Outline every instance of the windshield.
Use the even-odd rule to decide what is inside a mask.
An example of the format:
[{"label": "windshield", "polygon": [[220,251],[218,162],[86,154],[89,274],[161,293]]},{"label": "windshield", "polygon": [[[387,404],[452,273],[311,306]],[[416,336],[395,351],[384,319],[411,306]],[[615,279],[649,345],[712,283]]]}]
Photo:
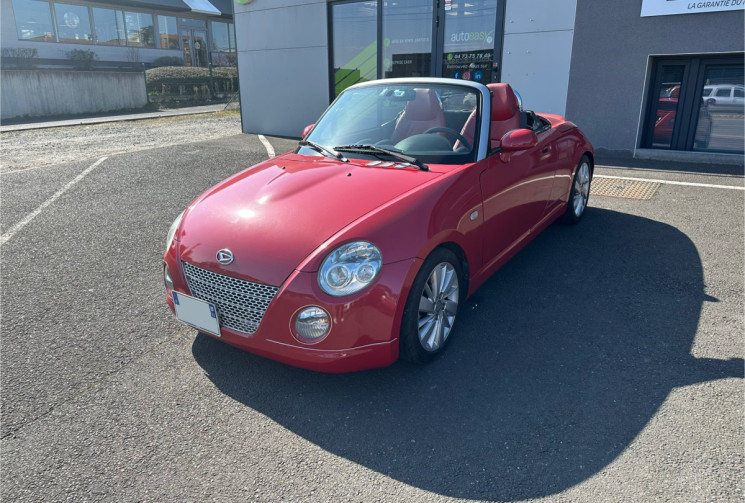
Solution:
[{"label": "windshield", "polygon": [[[306,139],[324,147],[345,152],[348,157],[377,159],[382,154],[354,147],[370,145],[414,157],[423,163],[448,164],[462,164],[474,161],[478,146],[480,93],[474,88],[454,85],[382,83],[377,85],[348,89],[341,94],[319,121]],[[301,146],[297,152],[306,155],[320,155],[307,146]]]}]

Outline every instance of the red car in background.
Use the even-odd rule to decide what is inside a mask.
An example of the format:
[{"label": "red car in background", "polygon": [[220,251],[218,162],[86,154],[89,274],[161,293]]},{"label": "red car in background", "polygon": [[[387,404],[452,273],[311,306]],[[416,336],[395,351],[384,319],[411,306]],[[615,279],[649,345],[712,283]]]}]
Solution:
[{"label": "red car in background", "polygon": [[524,111],[509,84],[483,84],[459,80],[423,78],[370,81],[346,89],[304,136],[295,151],[275,157],[232,176],[197,198],[174,222],[168,235],[164,268],[167,301],[180,320],[237,347],[285,363],[319,371],[345,372],[389,365],[400,357],[423,364],[440,354],[454,336],[463,301],[542,230],[556,220],[576,224],[587,206],[593,169],[593,148],[578,127],[560,116]]},{"label": "red car in background", "polygon": [[[657,108],[657,113],[653,133],[653,145],[670,147],[672,142],[672,138],[679,102],[680,84],[663,85],[663,88],[658,99]],[[694,149],[704,149],[708,148],[711,136],[712,120],[709,108],[709,102],[702,99],[700,103],[697,126],[694,141]]]}]

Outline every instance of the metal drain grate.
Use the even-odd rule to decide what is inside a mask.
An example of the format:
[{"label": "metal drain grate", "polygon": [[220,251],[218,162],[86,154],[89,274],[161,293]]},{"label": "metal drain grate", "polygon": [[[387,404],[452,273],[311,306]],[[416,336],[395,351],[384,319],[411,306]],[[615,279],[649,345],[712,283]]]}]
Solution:
[{"label": "metal drain grate", "polygon": [[653,182],[645,182],[615,178],[602,178],[596,177],[592,179],[591,194],[594,195],[634,199],[649,200],[655,195],[661,183]]}]

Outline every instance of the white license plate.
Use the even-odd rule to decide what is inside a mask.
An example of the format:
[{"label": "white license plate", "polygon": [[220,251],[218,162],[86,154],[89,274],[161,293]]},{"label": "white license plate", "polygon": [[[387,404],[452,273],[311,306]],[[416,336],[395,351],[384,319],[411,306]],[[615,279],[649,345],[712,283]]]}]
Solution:
[{"label": "white license plate", "polygon": [[217,336],[221,336],[216,307],[212,304],[181,293],[173,291],[173,297],[176,316],[178,320],[193,326],[198,329],[212,334]]}]

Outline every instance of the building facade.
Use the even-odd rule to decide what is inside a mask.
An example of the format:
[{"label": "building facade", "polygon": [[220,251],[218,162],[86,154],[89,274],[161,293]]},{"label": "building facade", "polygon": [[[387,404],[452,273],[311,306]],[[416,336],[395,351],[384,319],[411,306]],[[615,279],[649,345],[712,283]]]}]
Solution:
[{"label": "building facade", "polygon": [[236,44],[232,19],[232,0],[100,0],[96,1],[74,0],[1,0],[1,39],[4,65],[9,63],[22,64],[33,57],[34,66],[63,66],[75,49],[95,52],[97,65],[109,67],[124,66],[142,63],[149,65],[164,57],[182,60],[185,66],[222,66],[235,65]]},{"label": "building facade", "polygon": [[508,82],[521,93],[525,106],[536,111],[560,114],[580,124],[598,149],[642,157],[713,158],[741,162],[745,137],[743,108],[744,0],[697,2],[686,0],[481,0],[242,0],[234,5],[244,131],[298,137],[304,126],[314,122],[337,94],[353,83],[387,77],[438,76],[489,82]]}]

